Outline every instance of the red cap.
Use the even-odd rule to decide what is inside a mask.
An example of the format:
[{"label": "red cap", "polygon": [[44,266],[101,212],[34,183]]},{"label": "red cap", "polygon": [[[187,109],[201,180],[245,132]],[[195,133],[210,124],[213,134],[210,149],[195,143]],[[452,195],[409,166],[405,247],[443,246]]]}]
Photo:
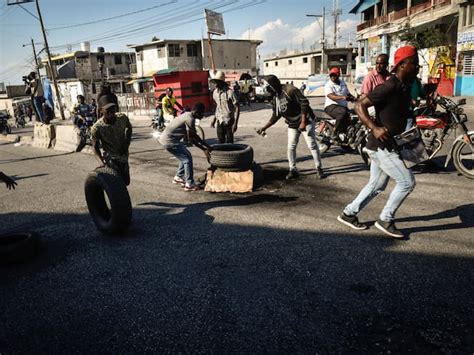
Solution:
[{"label": "red cap", "polygon": [[416,47],[412,46],[403,46],[396,50],[395,54],[394,55],[394,65],[392,69],[392,73],[395,70],[399,63],[403,61],[403,60],[413,56],[417,56],[417,51]]},{"label": "red cap", "polygon": [[340,76],[340,69],[338,67],[334,67],[330,69],[329,74],[330,75],[334,74],[338,76]]}]

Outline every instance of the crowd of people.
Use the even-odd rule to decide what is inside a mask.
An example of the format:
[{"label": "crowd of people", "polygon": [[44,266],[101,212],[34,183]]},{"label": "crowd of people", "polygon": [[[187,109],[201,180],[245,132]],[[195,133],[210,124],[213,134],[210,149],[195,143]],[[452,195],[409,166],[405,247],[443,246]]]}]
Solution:
[{"label": "crowd of people", "polygon": [[[337,140],[340,132],[344,130],[349,118],[347,102],[355,102],[355,110],[361,122],[370,129],[366,149],[371,160],[369,181],[351,203],[347,204],[337,219],[346,226],[358,230],[367,229],[368,225],[359,221],[358,214],[376,196],[385,189],[390,179],[395,180],[395,186],[374,226],[393,238],[403,238],[403,233],[395,227],[395,214],[415,186],[414,176],[401,159],[394,138],[410,127],[413,116],[413,108],[420,93],[417,80],[419,68],[417,49],[411,46],[403,46],[396,51],[392,71],[388,72],[388,55],[382,54],[377,57],[375,68],[365,77],[359,98],[351,96],[338,68],[332,68],[329,72],[329,79],[325,87],[324,111],[337,121],[332,139]],[[312,156],[317,176],[321,179],[325,177],[315,131],[316,118],[307,98],[301,90],[290,83],[282,84],[275,75],[267,75],[262,79],[272,97],[272,114],[268,122],[256,132],[262,134],[284,116],[288,129],[288,144],[287,148],[289,169],[287,180],[299,177],[296,165],[296,148],[302,134]],[[110,88],[105,88],[98,96],[98,105],[93,102],[86,104],[83,96],[78,96],[78,102],[74,111],[80,116],[91,114],[97,119],[91,130],[92,144],[97,161],[102,165],[111,166],[119,172],[128,186],[130,182],[128,155],[132,132],[132,127],[127,116],[118,112],[118,101],[116,96],[110,92]],[[165,150],[178,159],[178,168],[172,182],[183,187],[185,191],[195,191],[199,189],[194,180],[192,155],[184,141],[191,143],[203,150],[208,158],[213,148],[198,136],[195,129],[196,120],[204,117],[205,105],[197,102],[187,113],[174,97],[172,88],[168,88],[165,94],[160,97],[157,108],[168,122],[159,139]],[[212,93],[216,113],[210,126],[215,127],[219,143],[228,144],[234,142],[234,135],[237,131],[240,113],[239,94],[226,83],[224,73],[218,71],[211,80],[215,87]],[[14,187],[14,182],[2,173],[0,177],[10,188]],[[32,81],[33,94],[42,92],[37,83]],[[369,115],[369,107],[375,107],[375,118]]]}]

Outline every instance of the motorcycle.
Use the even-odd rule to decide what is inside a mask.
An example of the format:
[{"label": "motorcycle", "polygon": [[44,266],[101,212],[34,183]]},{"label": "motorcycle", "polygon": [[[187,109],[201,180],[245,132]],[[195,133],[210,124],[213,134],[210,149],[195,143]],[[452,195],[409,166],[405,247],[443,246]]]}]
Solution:
[{"label": "motorcycle", "polygon": [[437,96],[434,102],[446,111],[440,112],[433,110],[415,111],[416,123],[421,132],[423,141],[429,155],[430,161],[440,151],[449,136],[459,128],[462,133],[456,137],[447,155],[444,166],[446,168],[452,159],[456,169],[464,176],[470,179],[474,179],[474,172],[473,168],[474,156],[474,131],[468,131],[465,122],[467,122],[467,116],[461,106],[466,103],[466,99],[460,99],[456,102],[443,96]]},{"label": "motorcycle", "polygon": [[8,116],[1,114],[0,115],[0,133],[11,134],[11,127],[9,123],[8,122]]},{"label": "motorcycle", "polygon": [[363,147],[362,145],[368,133],[367,129],[360,121],[355,113],[351,110],[349,111],[350,115],[350,121],[344,133],[339,133],[339,141],[332,140],[336,120],[321,110],[316,109],[314,112],[317,120],[316,131],[316,136],[321,154],[325,152],[333,145],[336,145],[348,151],[356,151],[360,152]]},{"label": "motorcycle", "polygon": [[76,148],[76,152],[80,152],[86,145],[90,145],[91,143],[90,135],[91,133],[91,128],[95,122],[94,117],[91,115],[86,115],[85,117],[81,117],[83,116],[77,118],[77,125],[79,130],[78,135],[79,133],[80,141],[78,147]]},{"label": "motorcycle", "polygon": [[25,114],[20,114],[20,115],[15,117],[15,123],[17,127],[20,127],[25,128],[26,124]]}]

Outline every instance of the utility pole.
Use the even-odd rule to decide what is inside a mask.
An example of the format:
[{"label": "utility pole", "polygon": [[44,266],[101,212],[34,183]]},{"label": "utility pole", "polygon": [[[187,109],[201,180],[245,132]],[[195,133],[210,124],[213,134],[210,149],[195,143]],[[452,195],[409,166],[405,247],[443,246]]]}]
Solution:
[{"label": "utility pole", "polygon": [[322,14],[320,15],[307,14],[306,17],[311,17],[322,18],[322,25],[318,22],[321,28],[321,38],[320,42],[321,46],[321,66],[320,73],[324,73],[324,68],[325,44],[325,8],[323,5],[322,10]]},{"label": "utility pole", "polygon": [[33,56],[35,61],[37,76],[38,74],[38,80],[41,80],[41,77],[39,68],[38,55],[36,52],[35,48],[35,44],[32,38],[31,39],[31,43],[29,44],[23,44],[22,47],[26,47],[26,46],[30,45],[32,46]]},{"label": "utility pole", "polygon": [[65,120],[65,117],[63,108],[57,83],[55,69],[53,66],[51,59],[51,56],[48,43],[41,12],[40,9],[38,0],[35,1],[35,2],[40,23],[42,31],[45,47],[47,53],[49,68],[50,66],[51,74],[56,93],[56,99],[58,103],[60,111],[60,115],[62,120]]},{"label": "utility pole", "polygon": [[334,19],[334,30],[333,47],[336,48],[337,46],[337,42],[339,35],[339,17],[342,13],[342,11],[339,7],[339,0],[333,0],[333,10],[332,15]]},{"label": "utility pole", "polygon": [[[38,20],[40,21],[41,28],[45,46],[48,58],[48,62],[51,72],[51,74],[56,93],[56,99],[58,103],[60,111],[61,119],[65,120],[64,112],[57,83],[55,71],[52,64],[50,51],[45,30],[41,12],[39,5],[39,0],[7,0],[7,5],[19,5],[30,2],[35,2],[38,16]],[[25,9],[25,10],[32,15],[29,11]]]}]

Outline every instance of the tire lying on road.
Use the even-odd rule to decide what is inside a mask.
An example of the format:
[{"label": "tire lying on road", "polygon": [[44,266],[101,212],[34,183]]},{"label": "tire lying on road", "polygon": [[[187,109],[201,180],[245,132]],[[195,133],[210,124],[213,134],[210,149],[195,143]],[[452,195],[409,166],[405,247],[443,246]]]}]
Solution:
[{"label": "tire lying on road", "polygon": [[[91,216],[98,229],[103,232],[109,234],[120,234],[126,231],[131,221],[132,213],[132,209],[130,197],[126,186],[123,180],[115,170],[107,167],[102,167],[96,169],[88,175],[85,184],[85,192],[87,205]],[[108,199],[109,205],[107,203],[106,198]]]},{"label": "tire lying on road", "polygon": [[212,150],[210,156],[210,162],[211,166],[225,170],[230,171],[243,171],[250,170],[252,166],[253,160],[253,150],[250,146],[242,144],[217,144],[212,146]]},{"label": "tire lying on road", "polygon": [[37,234],[32,232],[13,232],[15,233],[0,234],[0,264],[5,265],[24,262],[36,255],[39,245],[39,238]]}]

